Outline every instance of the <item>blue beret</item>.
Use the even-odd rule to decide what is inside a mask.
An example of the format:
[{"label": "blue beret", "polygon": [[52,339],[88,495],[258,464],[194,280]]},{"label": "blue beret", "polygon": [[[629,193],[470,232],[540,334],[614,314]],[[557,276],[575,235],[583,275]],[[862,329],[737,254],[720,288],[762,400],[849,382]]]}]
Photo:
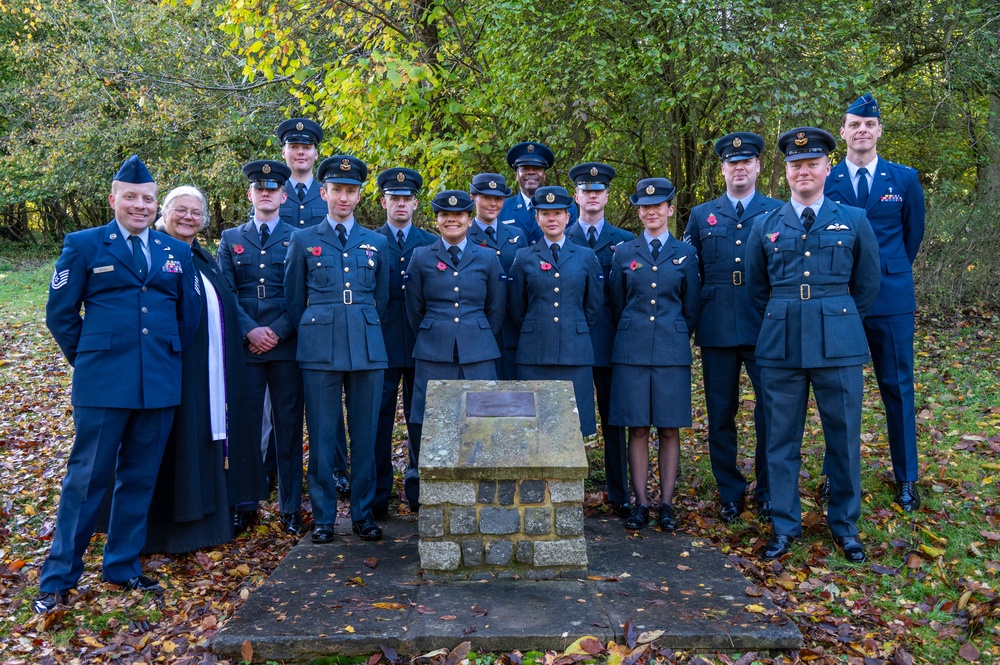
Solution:
[{"label": "blue beret", "polygon": [[423,178],[417,171],[407,168],[398,167],[385,170],[377,177],[377,184],[384,195],[416,196],[418,191],[423,186]]},{"label": "blue beret", "polygon": [[596,162],[589,162],[576,165],[570,169],[569,174],[570,179],[574,181],[576,187],[586,190],[602,190],[607,189],[611,181],[616,175],[616,170],[607,164]]},{"label": "blue beret", "polygon": [[368,169],[365,163],[358,158],[348,155],[335,155],[324,160],[318,169],[317,176],[320,181],[326,183],[337,183],[355,185],[362,185],[367,178]]},{"label": "blue beret", "polygon": [[257,160],[245,164],[242,168],[243,173],[248,179],[253,187],[260,189],[278,189],[284,186],[291,174],[290,168],[284,163],[271,160]]},{"label": "blue beret", "polygon": [[506,157],[507,163],[513,170],[520,166],[539,166],[545,169],[550,168],[554,163],[554,154],[548,147],[541,143],[528,141],[516,144],[508,150]]},{"label": "blue beret", "polygon": [[636,186],[636,193],[632,195],[629,199],[632,204],[637,206],[656,205],[666,201],[670,201],[674,198],[675,188],[669,180],[665,178],[647,178],[639,181]]},{"label": "blue beret", "polygon": [[321,143],[324,135],[322,128],[319,124],[311,120],[304,118],[292,118],[279,124],[276,130],[276,135],[278,139],[282,144],[291,143],[296,143],[318,145]]},{"label": "blue beret", "polygon": [[790,130],[780,135],[778,142],[778,148],[785,156],[785,162],[814,158],[827,155],[836,148],[836,140],[831,134],[822,129],[811,127],[798,127]]},{"label": "blue beret", "polygon": [[440,212],[467,212],[473,209],[474,205],[468,193],[460,190],[445,190],[438,193],[431,202],[432,209],[435,213]]},{"label": "blue beret", "polygon": [[870,93],[866,93],[853,102],[846,110],[844,114],[849,114],[864,117],[875,117],[880,118],[880,110],[877,102]]},{"label": "blue beret", "polygon": [[734,132],[726,135],[717,140],[714,145],[714,150],[723,162],[730,162],[741,161],[756,158],[764,151],[764,139],[757,134],[746,132]]},{"label": "blue beret", "polygon": [[573,199],[569,194],[566,189],[560,186],[545,186],[537,189],[535,193],[531,198],[532,206],[536,209],[542,210],[547,209],[567,209],[573,204]]},{"label": "blue beret", "polygon": [[134,184],[139,184],[155,182],[152,176],[144,164],[137,155],[133,155],[124,161],[112,180]]},{"label": "blue beret", "polygon": [[510,196],[512,190],[507,186],[505,177],[498,174],[490,173],[481,173],[473,176],[470,186],[470,193],[490,196],[505,197]]}]

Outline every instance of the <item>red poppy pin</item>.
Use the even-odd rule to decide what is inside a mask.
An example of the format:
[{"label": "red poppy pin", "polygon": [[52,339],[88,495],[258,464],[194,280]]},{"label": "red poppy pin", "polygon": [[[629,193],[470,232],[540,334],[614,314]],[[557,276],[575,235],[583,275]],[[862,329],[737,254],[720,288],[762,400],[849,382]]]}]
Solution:
[{"label": "red poppy pin", "polygon": [[487,246],[487,244],[486,240],[482,240],[480,243],[480,246],[485,247]]},{"label": "red poppy pin", "polygon": [[710,214],[707,219],[707,223],[711,226],[717,225],[718,221],[714,214]]},{"label": "red poppy pin", "polygon": [[770,233],[769,238],[772,243],[776,242],[776,241],[780,234],[780,232],[775,232],[771,234]]},{"label": "red poppy pin", "polygon": [[440,271],[444,271],[447,269],[447,265],[443,262],[438,262],[436,268]]},{"label": "red poppy pin", "polygon": [[540,268],[544,271],[549,271],[552,269],[552,265],[549,263],[541,260],[540,264]]},{"label": "red poppy pin", "polygon": [[319,246],[315,246],[313,247],[308,247],[307,249],[312,255],[316,256],[320,256],[322,253],[322,248]]},{"label": "red poppy pin", "polygon": [[243,246],[239,244],[234,244],[233,249],[234,253],[238,255],[242,254],[245,250]]},{"label": "red poppy pin", "polygon": [[629,266],[632,271],[634,271],[642,267],[642,264],[638,263],[637,261],[633,260]]}]

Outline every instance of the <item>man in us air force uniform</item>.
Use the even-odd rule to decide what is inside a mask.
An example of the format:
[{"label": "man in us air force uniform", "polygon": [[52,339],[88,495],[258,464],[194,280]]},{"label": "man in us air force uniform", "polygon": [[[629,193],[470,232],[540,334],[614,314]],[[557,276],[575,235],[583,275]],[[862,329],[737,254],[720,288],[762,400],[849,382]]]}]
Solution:
[{"label": "man in us air force uniform", "polygon": [[918,476],[913,365],[914,319],[915,303],[912,266],[923,238],[925,212],[924,197],[916,170],[887,160],[877,155],[877,142],[883,131],[878,104],[869,93],[857,100],[846,110],[840,132],[847,143],[847,157],[833,168],[826,182],[826,194],[831,200],[864,209],[878,240],[881,265],[881,284],[876,301],[863,321],[885,410],[888,439],[895,482],[895,502],[905,511],[915,511],[920,505],[917,484]]},{"label": "man in us air force uniform", "polygon": [[188,245],[149,228],[155,219],[157,186],[138,156],[131,156],[114,177],[109,201],[116,217],[108,225],[68,234],[52,278],[46,310],[46,323],[73,369],[72,403],[76,437],[67,462],[51,549],[42,569],[34,610],[44,614],[69,597],[83,571],[82,557],[90,541],[101,503],[113,480],[109,530],[103,557],[103,579],[132,591],[163,591],[156,581],[142,574],[139,554],[146,541],[147,514],[174,411],[180,399],[181,350],[197,329],[201,311],[200,287]]},{"label": "man in us air force uniform", "polygon": [[349,155],[336,155],[323,161],[317,175],[323,183],[322,195],[328,205],[327,222],[295,233],[288,251],[285,280],[289,316],[298,331],[297,359],[302,369],[306,404],[306,417],[311,441],[308,473],[314,520],[312,542],[320,544],[332,543],[337,512],[337,493],[334,478],[336,425],[343,420],[342,403],[346,403],[352,470],[350,504],[352,530],[363,540],[381,540],[382,532],[373,519],[376,490],[375,435],[387,358],[381,323],[387,306],[389,269],[386,236],[362,227],[353,217],[368,170],[363,161]]},{"label": "man in us air force uniform", "polygon": [[[526,236],[529,244],[534,244],[542,239],[543,234],[537,222],[531,199],[538,188],[546,185],[547,171],[554,165],[555,159],[553,153],[545,144],[529,141],[516,144],[509,149],[506,158],[508,165],[514,170],[519,192],[505,200],[499,218],[501,223],[517,225]],[[570,208],[570,225],[577,219],[577,207],[574,202]]]},{"label": "man in us air force uniform", "polygon": [[578,222],[567,226],[566,236],[573,243],[588,247],[595,252],[602,269],[604,284],[604,301],[602,314],[590,331],[594,355],[593,380],[596,392],[597,409],[601,420],[604,451],[607,499],[612,512],[626,518],[631,512],[629,494],[626,428],[609,424],[608,419],[611,399],[612,365],[611,359],[615,336],[610,295],[610,272],[615,250],[619,244],[634,239],[634,235],[609,223],[605,218],[605,209],[608,202],[610,184],[617,172],[609,165],[598,162],[587,162],[576,165],[568,172],[575,185],[574,198],[580,209]]},{"label": "man in us air force uniform", "polygon": [[708,421],[708,435],[711,465],[719,492],[721,518],[729,524],[744,511],[747,482],[738,467],[736,414],[740,403],[740,368],[744,365],[754,391],[755,459],[756,495],[759,519],[768,520],[770,516],[766,456],[766,427],[759,369],[754,360],[754,349],[760,329],[761,318],[751,305],[744,275],[747,240],[753,225],[764,213],[779,208],[783,203],[757,192],[755,186],[765,142],[759,135],[738,131],[722,137],[715,144],[727,190],[721,197],[692,208],[684,238],[697,249],[702,279],[700,321],[694,340],[701,348]]},{"label": "man in us air force uniform", "polygon": [[823,186],[830,169],[828,155],[837,145],[832,135],[818,128],[800,127],[780,135],[778,144],[786,159],[786,176],[791,192],[791,202],[757,220],[748,239],[747,276],[752,304],[763,319],[754,357],[760,367],[767,422],[767,463],[772,505],[773,535],[763,549],[763,559],[770,560],[784,556],[802,532],[799,486],[801,448],[810,384],[813,390],[823,426],[831,489],[827,525],[848,562],[859,563],[867,559],[857,526],[861,510],[860,436],[863,387],[862,365],[870,359],[862,322],[879,290],[878,242],[862,210],[837,203],[823,196]]}]

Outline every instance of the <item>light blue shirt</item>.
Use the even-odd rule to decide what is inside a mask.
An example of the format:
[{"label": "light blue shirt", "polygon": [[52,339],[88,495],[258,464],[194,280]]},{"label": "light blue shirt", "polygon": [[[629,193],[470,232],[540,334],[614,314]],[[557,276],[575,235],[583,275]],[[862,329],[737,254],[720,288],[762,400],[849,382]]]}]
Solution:
[{"label": "light blue shirt", "polygon": [[299,181],[294,178],[290,177],[287,181],[291,183],[293,190],[297,191],[297,184],[303,184],[307,192],[310,189],[314,179],[311,175],[308,181]]},{"label": "light blue shirt", "polygon": [[599,238],[603,230],[603,227],[605,223],[605,219],[603,218],[594,224],[590,224],[578,218],[578,222],[585,238],[589,240],[588,229],[593,228],[595,232],[595,237]]},{"label": "light blue shirt", "polygon": [[258,233],[259,236],[261,231],[262,226],[267,226],[269,234],[273,234],[277,225],[280,221],[280,217],[273,220],[267,222],[263,222],[254,217],[253,222]]},{"label": "light blue shirt", "polygon": [[403,227],[397,227],[391,224],[389,224],[390,229],[392,229],[392,236],[394,240],[398,238],[398,232],[402,231],[403,235],[403,239],[404,245],[408,237],[408,235],[412,227],[412,221]]},{"label": "light blue shirt", "polygon": [[665,247],[670,236],[670,232],[666,230],[658,236],[653,236],[644,230],[643,233],[643,237],[651,253],[652,253],[653,249],[651,245],[653,239],[659,239],[661,244],[660,249],[661,251]]},{"label": "light blue shirt", "polygon": [[[146,260],[147,270],[151,265],[151,256],[149,246],[149,228],[147,227],[137,234],[140,239],[143,253]],[[130,238],[133,234],[126,230],[116,218],[116,223],[122,236],[127,244],[131,253],[133,248]]]},{"label": "light blue shirt", "polygon": [[756,192],[753,189],[750,194],[745,197],[737,199],[730,195],[727,190],[726,196],[735,210],[739,202],[742,202],[744,210],[745,211],[748,207]]},{"label": "light blue shirt", "polygon": [[496,220],[490,224],[486,224],[477,218],[473,219],[477,225],[484,234],[487,228],[492,228],[495,234],[498,234],[498,229]]},{"label": "light blue shirt", "polygon": [[870,192],[873,184],[873,177],[877,168],[878,157],[877,156],[866,165],[857,165],[846,159],[844,160],[856,195],[857,195],[859,182],[859,171],[862,166],[867,170],[868,191]]},{"label": "light blue shirt", "polygon": [[820,209],[825,201],[825,197],[821,197],[819,200],[808,206],[792,199],[790,202],[799,218],[801,219],[802,213],[806,207],[812,208],[817,218],[818,218]]},{"label": "light blue shirt", "polygon": [[337,224],[342,224],[344,227],[346,236],[350,236],[352,230],[355,223],[355,221],[353,217],[348,220],[343,222],[339,222],[332,219],[328,214],[327,220],[332,230],[336,231]]}]

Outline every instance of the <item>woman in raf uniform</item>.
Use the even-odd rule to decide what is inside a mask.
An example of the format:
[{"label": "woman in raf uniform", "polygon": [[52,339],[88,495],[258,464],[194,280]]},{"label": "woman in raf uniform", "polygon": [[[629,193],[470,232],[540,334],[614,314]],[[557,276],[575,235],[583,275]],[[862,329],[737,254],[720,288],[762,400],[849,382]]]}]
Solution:
[{"label": "woman in raf uniform", "polygon": [[519,250],[511,269],[511,279],[508,286],[510,311],[520,330],[516,359],[518,380],[564,380],[573,382],[582,435],[589,436],[597,433],[592,378],[593,350],[590,331],[601,315],[604,298],[601,268],[593,249],[566,241],[565,230],[570,218],[569,207],[574,201],[563,187],[540,187],[531,200],[544,241]]},{"label": "woman in raf uniform", "polygon": [[613,371],[611,404],[609,422],[630,428],[628,448],[629,464],[636,501],[625,525],[627,529],[640,529],[648,525],[649,513],[647,498],[648,444],[650,424],[656,428],[659,442],[660,503],[658,524],[663,530],[674,531],[678,526],[672,502],[680,455],[679,428],[691,426],[691,354],[690,337],[696,327],[700,302],[700,280],[694,247],[671,237],[667,225],[675,210],[672,202],[676,190],[665,177],[639,180],[636,193],[629,200],[636,206],[645,231],[635,239],[619,245],[612,262],[610,292],[617,329],[612,357]]},{"label": "woman in raf uniform", "polygon": [[191,246],[193,262],[201,278],[202,317],[193,339],[183,352],[181,393],[150,505],[148,536],[143,552],[181,553],[228,542],[256,520],[256,502],[269,496],[255,428],[251,419],[242,338],[236,302],[211,254],[199,245],[196,236],[208,221],[204,195],[196,187],[182,186],[167,193],[162,210],[163,230],[169,235]]},{"label": "woman in raf uniform", "polygon": [[[417,424],[417,442],[412,451],[419,460],[419,427],[423,421],[427,384],[429,380],[461,379],[496,380],[496,360],[500,355],[496,339],[504,318],[506,295],[506,280],[494,249],[476,245],[467,238],[473,204],[468,193],[458,190],[446,190],[436,195],[431,204],[436,216],[436,226],[441,237],[432,244],[414,250],[405,278],[405,303],[408,320],[416,334],[413,356],[415,360],[414,394],[411,406],[411,422]],[[416,479],[409,475],[406,496],[415,510],[413,498],[419,496]]]}]

